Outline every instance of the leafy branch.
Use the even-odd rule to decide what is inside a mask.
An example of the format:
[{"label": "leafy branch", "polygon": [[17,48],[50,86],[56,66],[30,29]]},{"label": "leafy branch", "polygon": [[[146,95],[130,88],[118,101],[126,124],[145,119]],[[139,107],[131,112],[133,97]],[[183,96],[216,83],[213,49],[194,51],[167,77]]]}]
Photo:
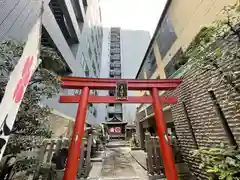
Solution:
[{"label": "leafy branch", "polygon": [[[31,151],[32,149],[39,148],[42,142],[46,138],[50,138],[52,134],[50,127],[47,125],[48,117],[51,113],[51,109],[49,107],[42,105],[42,99],[50,98],[55,95],[59,92],[60,84],[59,77],[54,73],[66,69],[62,59],[54,50],[48,47],[41,46],[40,53],[40,57],[42,60],[42,64],[38,67],[30,81],[26,91],[18,113],[16,119],[7,147],[5,151],[5,155],[8,155],[12,154],[18,157],[16,163],[14,167],[14,171],[19,172],[19,171],[35,169],[37,165],[36,159],[27,158],[22,155],[22,152],[27,151]],[[8,78],[11,72],[14,68],[18,61],[21,56],[23,49],[24,45],[15,41],[4,41],[0,43],[0,98],[3,97]]]},{"label": "leafy branch", "polygon": [[222,143],[219,147],[215,148],[202,148],[193,151],[193,156],[201,159],[200,169],[205,169],[211,176],[208,178],[211,180],[216,180],[220,179],[225,180],[239,180],[240,174],[240,150],[236,150],[231,147],[225,147]]}]

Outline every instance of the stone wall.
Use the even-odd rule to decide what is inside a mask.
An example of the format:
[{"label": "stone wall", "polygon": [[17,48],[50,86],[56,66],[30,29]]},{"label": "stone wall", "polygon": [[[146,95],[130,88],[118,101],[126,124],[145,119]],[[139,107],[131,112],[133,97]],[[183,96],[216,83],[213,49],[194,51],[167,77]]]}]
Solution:
[{"label": "stone wall", "polygon": [[49,115],[47,124],[49,125],[51,129],[53,134],[52,133],[52,138],[59,138],[60,136],[63,137],[71,137],[73,131],[74,121],[72,119],[59,115],[55,113],[53,113]]},{"label": "stone wall", "polygon": [[[199,169],[199,165],[200,161],[194,157],[191,156],[191,151],[199,147],[219,145],[222,142],[228,145],[228,139],[221,124],[214,108],[213,103],[208,92],[210,88],[213,90],[224,114],[237,143],[240,145],[240,113],[236,111],[233,104],[226,100],[227,95],[226,94],[230,89],[230,85],[225,83],[221,83],[219,70],[204,70],[195,65],[182,76],[184,82],[175,91],[169,92],[166,94],[179,97],[179,103],[171,107],[175,127],[181,150],[184,159],[189,165],[192,172],[200,179],[207,179],[207,174],[201,169]],[[239,52],[240,44],[236,39],[228,37],[230,38],[218,43],[223,51],[223,57],[217,59],[217,62],[223,71],[228,72],[240,72],[240,61],[239,56],[234,56],[229,53],[229,51],[234,52]],[[192,135],[182,104],[184,100],[185,105],[196,140],[197,147],[193,140]],[[236,102],[240,102],[240,94],[233,90],[231,93]],[[240,77],[234,81],[235,85],[240,88]]]}]

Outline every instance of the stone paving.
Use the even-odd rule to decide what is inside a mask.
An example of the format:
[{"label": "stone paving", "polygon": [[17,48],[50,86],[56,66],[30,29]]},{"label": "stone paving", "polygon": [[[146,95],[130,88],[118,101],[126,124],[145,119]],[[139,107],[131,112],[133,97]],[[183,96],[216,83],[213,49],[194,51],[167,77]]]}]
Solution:
[{"label": "stone paving", "polygon": [[131,164],[131,160],[133,160],[130,158],[128,153],[122,153],[122,148],[117,148],[119,149],[113,148],[115,149],[111,149],[111,151],[109,155],[104,159],[102,167],[101,176],[104,177],[118,177],[123,176],[123,175],[128,177],[136,175],[135,174],[135,172]]},{"label": "stone paving", "polygon": [[147,165],[146,160],[147,154],[142,150],[134,150],[130,152],[134,159],[146,170],[147,170]]},{"label": "stone paving", "polygon": [[146,180],[148,179],[147,172],[137,163],[135,159],[131,156],[129,147],[123,146],[116,147],[115,143],[112,147],[106,148],[105,152],[105,156],[102,163],[94,164],[89,176],[88,180],[142,180]]}]

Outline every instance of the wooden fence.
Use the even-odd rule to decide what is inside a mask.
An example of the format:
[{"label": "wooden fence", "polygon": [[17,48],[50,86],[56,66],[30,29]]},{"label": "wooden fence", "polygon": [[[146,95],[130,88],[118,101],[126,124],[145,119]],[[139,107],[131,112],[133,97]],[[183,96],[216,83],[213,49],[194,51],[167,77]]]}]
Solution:
[{"label": "wooden fence", "polygon": [[[163,162],[160,149],[159,142],[159,137],[155,136],[151,136],[150,133],[146,133],[145,136],[145,147],[147,154],[146,160],[147,165],[147,169],[149,174],[152,178],[153,179],[164,177],[164,169]],[[176,141],[174,142],[176,143],[172,142],[172,148],[178,174],[179,180],[195,180],[195,178],[190,172],[187,164],[182,161],[182,159],[181,154]]]},{"label": "wooden fence", "polygon": [[146,157],[147,165],[147,169],[149,174],[152,175],[162,175],[164,171],[162,158],[161,157],[160,149],[159,144],[159,138],[154,136],[151,136],[150,133],[146,133],[145,136],[145,148],[147,152],[147,159]]},{"label": "wooden fence", "polygon": [[[42,165],[43,164],[52,164],[53,155],[55,154],[57,156],[61,149],[68,149],[69,143],[69,139],[59,139],[55,140],[49,139],[51,140],[45,140],[39,151],[39,153],[38,158]],[[88,175],[91,169],[91,148],[93,140],[93,136],[89,135],[87,139],[88,140],[83,140],[80,156],[78,170],[78,177],[82,177],[86,178]],[[35,180],[42,179],[40,172],[41,166],[39,166],[36,171],[32,178],[33,179]],[[63,177],[64,170],[56,170],[56,174],[60,180],[62,175]],[[30,177],[29,180],[31,179]]]}]

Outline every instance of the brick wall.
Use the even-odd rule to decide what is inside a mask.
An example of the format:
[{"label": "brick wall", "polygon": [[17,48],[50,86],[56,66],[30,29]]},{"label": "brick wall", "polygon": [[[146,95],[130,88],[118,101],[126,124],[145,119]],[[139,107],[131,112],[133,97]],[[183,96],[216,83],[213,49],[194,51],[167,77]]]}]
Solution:
[{"label": "brick wall", "polygon": [[[213,105],[213,103],[209,95],[208,91],[211,87],[214,92],[221,107],[236,141],[240,146],[240,113],[235,110],[233,105],[226,101],[226,92],[229,92],[230,86],[220,82],[220,78],[219,71],[204,71],[197,66],[193,66],[190,70],[183,75],[183,83],[174,91],[167,93],[179,97],[179,103],[172,106],[172,110],[173,120],[176,128],[176,132],[178,137],[181,150],[184,159],[189,165],[192,172],[197,175],[198,179],[205,179],[207,176],[205,172],[199,168],[199,160],[191,156],[191,151],[195,149],[195,147],[185,114],[184,113],[184,109],[181,102],[184,101],[197,143],[198,147],[218,145],[222,142],[228,145],[228,140],[222,127]],[[240,46],[239,42],[235,41],[223,41],[218,44],[224,51],[224,57],[216,61],[225,72],[235,72],[240,71],[240,61],[239,57],[233,56],[227,52],[231,51],[229,50],[239,52]],[[240,100],[240,94],[232,91],[232,95],[236,102]],[[240,88],[240,77],[234,82]]]}]

